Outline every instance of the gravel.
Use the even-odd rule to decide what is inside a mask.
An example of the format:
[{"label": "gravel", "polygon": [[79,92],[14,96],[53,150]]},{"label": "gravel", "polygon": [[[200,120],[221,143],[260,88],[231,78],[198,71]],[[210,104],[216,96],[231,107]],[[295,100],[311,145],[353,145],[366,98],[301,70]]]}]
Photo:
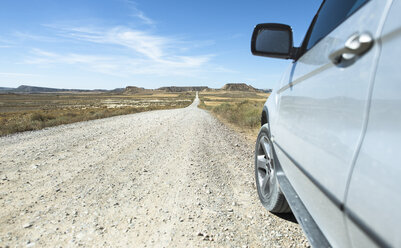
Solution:
[{"label": "gravel", "polygon": [[299,225],[269,213],[259,203],[254,183],[253,160],[253,144],[249,144],[243,137],[228,128],[205,111],[196,107],[198,99],[191,106],[181,109],[146,112],[60,126],[33,132],[27,132],[0,138],[0,247],[73,247],[77,246],[118,247],[307,247],[308,243]]}]

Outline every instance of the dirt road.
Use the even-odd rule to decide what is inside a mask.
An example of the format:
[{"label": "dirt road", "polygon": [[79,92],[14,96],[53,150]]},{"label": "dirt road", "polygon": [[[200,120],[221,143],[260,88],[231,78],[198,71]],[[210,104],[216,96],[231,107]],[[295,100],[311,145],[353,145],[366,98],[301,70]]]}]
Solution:
[{"label": "dirt road", "polygon": [[253,144],[249,144],[240,136],[219,122],[205,111],[197,108],[195,103],[184,109],[155,111],[66,125],[34,132],[28,132],[0,138],[0,247],[75,247],[81,245],[87,247],[286,247],[303,247],[308,245],[299,225],[268,213],[258,202],[253,176]]}]

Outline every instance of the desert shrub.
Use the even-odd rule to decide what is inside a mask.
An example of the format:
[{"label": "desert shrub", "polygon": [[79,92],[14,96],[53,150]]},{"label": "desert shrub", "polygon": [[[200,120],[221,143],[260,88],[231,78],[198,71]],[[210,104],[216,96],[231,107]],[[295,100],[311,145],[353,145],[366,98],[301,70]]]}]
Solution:
[{"label": "desert shrub", "polygon": [[219,105],[212,108],[212,112],[213,112],[230,122],[239,126],[249,128],[253,128],[257,127],[260,123],[260,116],[263,105],[263,103],[255,103],[247,100],[236,103],[223,103]]},{"label": "desert shrub", "polygon": [[66,117],[72,117],[72,118],[77,116],[79,114],[71,112],[68,112],[63,115]]},{"label": "desert shrub", "polygon": [[52,115],[47,113],[42,113],[36,112],[32,114],[30,118],[32,122],[33,121],[44,122],[48,120],[55,119],[56,117]]},{"label": "desert shrub", "polygon": [[200,104],[199,102],[198,107],[204,109],[208,109],[208,105],[207,107],[204,101],[205,100],[200,100]]}]

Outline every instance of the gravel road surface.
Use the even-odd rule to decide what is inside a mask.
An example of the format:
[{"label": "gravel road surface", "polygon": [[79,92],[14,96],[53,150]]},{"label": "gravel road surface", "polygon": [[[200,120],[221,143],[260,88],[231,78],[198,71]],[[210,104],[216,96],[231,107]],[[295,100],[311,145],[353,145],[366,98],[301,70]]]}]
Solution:
[{"label": "gravel road surface", "polygon": [[184,247],[306,247],[308,243],[299,225],[269,213],[259,203],[254,183],[253,160],[253,146],[242,137],[219,122],[207,112],[196,107],[197,98],[191,106],[181,109],[146,112],[60,126],[39,131],[22,133],[0,138],[0,247]]}]

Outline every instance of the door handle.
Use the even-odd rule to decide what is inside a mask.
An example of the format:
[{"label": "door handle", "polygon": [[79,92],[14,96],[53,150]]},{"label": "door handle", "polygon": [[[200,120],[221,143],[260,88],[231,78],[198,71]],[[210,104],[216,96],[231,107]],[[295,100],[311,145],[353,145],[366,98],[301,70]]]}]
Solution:
[{"label": "door handle", "polygon": [[353,61],[356,57],[364,54],[365,53],[373,46],[374,40],[370,34],[366,33],[361,33],[363,34],[355,34],[350,37],[346,42],[343,48],[340,49],[330,54],[329,57],[332,62],[337,65],[344,62],[348,62]]}]

